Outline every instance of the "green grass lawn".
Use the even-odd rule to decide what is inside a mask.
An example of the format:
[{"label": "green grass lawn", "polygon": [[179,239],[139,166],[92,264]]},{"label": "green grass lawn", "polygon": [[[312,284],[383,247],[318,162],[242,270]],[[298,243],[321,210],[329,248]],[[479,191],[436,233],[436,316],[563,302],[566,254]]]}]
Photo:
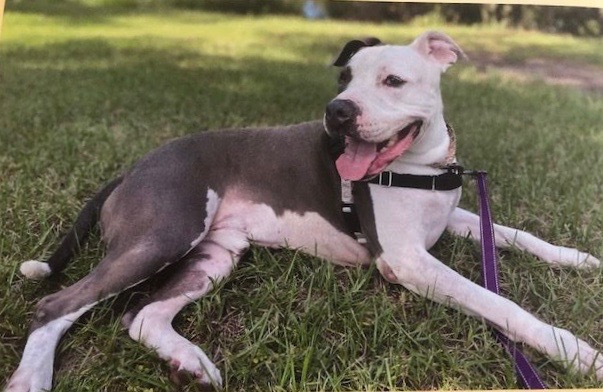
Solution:
[{"label": "green grass lawn", "polygon": [[[103,254],[97,235],[64,274],[40,283],[24,280],[17,272],[21,261],[49,256],[85,201],[100,185],[116,176],[148,150],[175,136],[221,127],[294,123],[321,117],[324,106],[334,94],[336,70],[326,66],[342,44],[351,38],[375,35],[388,42],[405,43],[428,27],[445,30],[470,52],[486,51],[516,62],[533,56],[603,65],[602,41],[515,31],[499,27],[463,27],[432,24],[427,18],[408,25],[347,23],[331,21],[311,22],[295,17],[238,17],[210,13],[169,10],[131,11],[37,2],[28,9],[23,3],[7,11],[0,43],[0,276],[0,374],[7,378],[18,364],[36,300],[76,281],[94,266]],[[483,323],[385,282],[375,269],[344,269],[292,251],[253,249],[222,288],[180,313],[174,327],[202,347],[221,369],[228,391],[517,388],[512,365]],[[603,256],[603,96],[513,80],[494,73],[480,73],[468,63],[451,69],[442,82],[447,117],[459,133],[459,155],[467,166],[490,171],[493,213],[499,222],[529,230],[547,240]],[[77,322],[57,350],[55,391],[168,391],[178,389],[168,378],[168,368],[154,353],[131,340],[118,322],[127,305],[154,285],[152,281],[96,308]],[[549,322],[568,329],[603,350],[603,271],[554,270],[520,251],[501,251],[503,293]],[[432,252],[469,278],[478,281],[479,252],[474,243],[445,235]],[[532,350],[526,350],[550,387],[601,387],[593,377],[573,374]],[[473,185],[468,183],[462,205],[474,209]]]}]

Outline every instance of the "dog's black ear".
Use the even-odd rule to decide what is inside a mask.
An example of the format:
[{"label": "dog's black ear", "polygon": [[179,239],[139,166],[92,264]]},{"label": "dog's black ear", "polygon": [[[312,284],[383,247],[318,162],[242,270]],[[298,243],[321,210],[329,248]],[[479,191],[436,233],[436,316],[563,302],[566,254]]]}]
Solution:
[{"label": "dog's black ear", "polygon": [[339,55],[333,63],[333,65],[338,67],[345,66],[353,56],[355,54],[360,50],[365,47],[375,46],[383,44],[378,38],[372,37],[368,37],[362,40],[351,40],[344,46]]}]

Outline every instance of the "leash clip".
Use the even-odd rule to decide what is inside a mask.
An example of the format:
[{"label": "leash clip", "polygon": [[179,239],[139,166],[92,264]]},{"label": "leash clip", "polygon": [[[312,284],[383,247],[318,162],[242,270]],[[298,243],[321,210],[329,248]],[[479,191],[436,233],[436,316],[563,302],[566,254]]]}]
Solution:
[{"label": "leash clip", "polygon": [[464,170],[461,174],[461,175],[465,175],[473,177],[477,177],[480,173],[487,174],[487,172],[482,170]]},{"label": "leash clip", "polygon": [[456,163],[452,164],[451,164],[444,167],[448,172],[449,173],[457,175],[465,175],[474,177],[478,175],[480,173],[486,173],[485,171],[477,170],[465,170],[464,167]]},{"label": "leash clip", "polygon": [[454,163],[443,167],[443,168],[447,170],[448,173],[458,175],[462,175],[467,173],[468,172],[464,170],[464,167],[456,163]]}]

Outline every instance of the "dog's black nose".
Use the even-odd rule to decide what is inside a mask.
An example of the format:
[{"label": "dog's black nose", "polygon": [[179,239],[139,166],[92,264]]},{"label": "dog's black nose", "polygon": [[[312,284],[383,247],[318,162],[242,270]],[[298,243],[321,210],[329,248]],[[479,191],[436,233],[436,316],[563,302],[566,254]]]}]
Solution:
[{"label": "dog's black nose", "polygon": [[325,115],[326,124],[330,132],[345,133],[350,131],[354,124],[356,118],[360,112],[359,108],[352,100],[335,99],[326,106]]}]

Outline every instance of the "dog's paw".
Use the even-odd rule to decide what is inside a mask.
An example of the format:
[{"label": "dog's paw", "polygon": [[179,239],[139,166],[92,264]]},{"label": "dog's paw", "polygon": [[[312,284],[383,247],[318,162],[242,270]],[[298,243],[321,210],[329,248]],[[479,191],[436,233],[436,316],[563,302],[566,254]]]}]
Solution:
[{"label": "dog's paw", "polygon": [[601,261],[595,257],[587,253],[578,250],[573,248],[561,247],[561,245],[558,249],[558,254],[554,261],[557,264],[561,265],[574,267],[579,268],[596,268],[601,266]]},{"label": "dog's paw", "polygon": [[583,374],[588,374],[593,372],[598,380],[603,380],[603,354],[592,347],[584,341],[578,338],[570,332],[564,329],[558,328],[551,328],[550,325],[542,336],[549,337],[548,342],[541,347],[551,357],[564,363],[566,367],[573,369]]},{"label": "dog's paw", "polygon": [[602,266],[601,260],[595,257],[590,254],[581,252],[577,252],[580,254],[581,262],[579,266],[581,267],[588,268],[598,268]]},{"label": "dog's paw", "polygon": [[588,374],[593,372],[598,380],[603,381],[603,354],[593,348],[587,343],[579,339],[574,337],[576,344],[576,350],[570,365],[573,368],[584,374]]},{"label": "dog's paw", "polygon": [[175,351],[169,361],[171,372],[171,380],[180,385],[191,381],[192,380],[204,387],[210,388],[212,387],[218,390],[222,388],[222,380],[219,369],[214,365],[200,348],[191,344],[190,346]]},{"label": "dog's paw", "polygon": [[50,391],[52,387],[52,377],[44,374],[27,372],[22,369],[18,369],[9,380],[5,390],[5,392],[37,392]]},{"label": "dog's paw", "polygon": [[539,257],[553,265],[578,268],[596,268],[601,266],[601,261],[589,253],[581,252],[577,249],[571,248],[567,248],[564,246],[553,246],[542,254],[538,254]]}]

